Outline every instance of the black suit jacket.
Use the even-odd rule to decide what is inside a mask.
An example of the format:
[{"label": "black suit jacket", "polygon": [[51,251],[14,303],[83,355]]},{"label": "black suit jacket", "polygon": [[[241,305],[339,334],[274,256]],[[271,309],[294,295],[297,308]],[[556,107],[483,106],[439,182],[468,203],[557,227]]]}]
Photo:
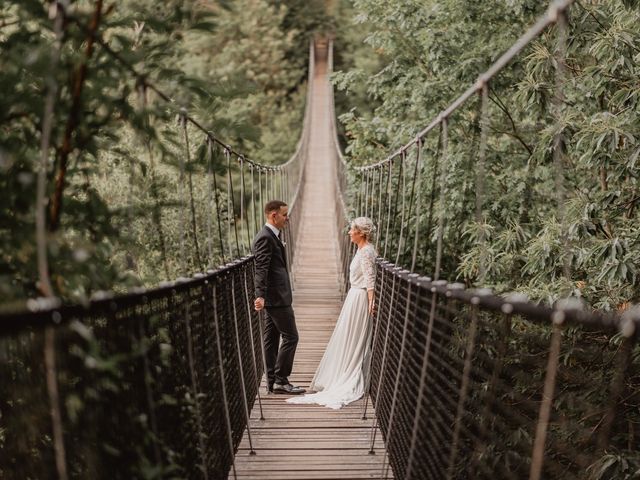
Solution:
[{"label": "black suit jacket", "polygon": [[253,250],[255,257],[255,297],[265,298],[265,307],[277,307],[290,306],[292,302],[292,293],[289,275],[287,268],[285,247],[270,228],[264,226],[255,237],[253,243]]}]

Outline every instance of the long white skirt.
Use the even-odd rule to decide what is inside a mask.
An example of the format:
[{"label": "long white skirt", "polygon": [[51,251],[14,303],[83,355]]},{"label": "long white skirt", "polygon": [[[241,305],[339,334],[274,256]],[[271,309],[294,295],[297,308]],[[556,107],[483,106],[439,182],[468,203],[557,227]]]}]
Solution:
[{"label": "long white skirt", "polygon": [[309,388],[319,393],[308,394],[287,399],[287,403],[306,404],[318,404],[334,409],[338,409],[362,397],[365,388],[366,368],[367,357],[369,353],[369,336],[368,297],[366,289],[351,288],[347,295],[333,333]]}]

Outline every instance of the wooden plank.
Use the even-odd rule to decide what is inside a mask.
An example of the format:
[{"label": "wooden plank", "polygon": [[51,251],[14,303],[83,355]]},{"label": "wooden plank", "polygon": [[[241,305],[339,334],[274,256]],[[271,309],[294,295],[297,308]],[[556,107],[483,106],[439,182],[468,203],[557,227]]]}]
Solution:
[{"label": "wooden plank", "polygon": [[[381,478],[386,457],[381,433],[377,431],[373,454],[369,454],[373,419],[370,404],[367,420],[362,419],[364,399],[338,410],[334,410],[315,405],[295,405],[285,403],[286,395],[263,395],[262,403],[265,420],[261,420],[257,400],[251,415],[251,438],[256,455],[250,455],[248,436],[246,430],[235,459],[237,478],[246,480],[357,479]],[[341,308],[342,298],[340,290],[337,236],[333,211],[335,203],[333,185],[335,181],[335,168],[331,158],[330,113],[327,95],[328,89],[324,62],[319,58],[316,68],[312,106],[312,136],[310,140],[303,208],[296,260],[293,266],[293,275],[295,280],[294,305],[300,339],[290,382],[308,387],[330,337]],[[393,478],[390,469],[388,478]]]}]

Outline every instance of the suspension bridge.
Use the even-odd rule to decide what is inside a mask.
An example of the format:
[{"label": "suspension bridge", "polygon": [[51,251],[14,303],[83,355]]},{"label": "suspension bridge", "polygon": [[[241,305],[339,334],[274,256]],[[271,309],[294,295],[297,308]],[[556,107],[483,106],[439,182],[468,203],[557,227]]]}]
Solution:
[{"label": "suspension bridge", "polygon": [[[362,168],[349,167],[340,153],[330,82],[333,45],[324,39],[311,44],[306,110],[302,136],[292,159],[280,166],[263,165],[243,156],[200,126],[186,111],[179,114],[185,150],[179,183],[186,199],[186,173],[194,134],[202,135],[209,157],[208,205],[213,213],[205,219],[206,242],[198,244],[197,215],[184,209],[180,251],[185,276],[152,289],[139,289],[123,295],[100,292],[86,305],[64,305],[54,297],[29,300],[28,309],[0,316],[0,396],[1,428],[0,474],[7,479],[42,478],[345,479],[384,478],[427,479],[503,478],[508,479],[583,479],[609,448],[637,450],[640,445],[628,412],[637,404],[638,359],[632,355],[637,344],[639,320],[634,309],[622,317],[588,310],[569,299],[547,308],[518,295],[498,296],[483,288],[471,288],[441,279],[443,219],[432,212],[435,199],[445,200],[449,126],[457,109],[473,98],[480,98],[482,116],[486,117],[487,85],[522,49],[554,24],[559,38],[558,74],[561,86],[567,10],[572,1],[557,1],[496,63],[409,143],[383,161]],[[308,386],[331,332],[346,288],[351,248],[343,232],[352,213],[368,215],[379,225],[376,310],[372,318],[372,351],[368,395],[338,412],[315,406],[286,404],[284,395],[267,395],[263,379],[262,320],[252,308],[253,280],[252,234],[262,223],[261,206],[267,198],[284,198],[291,206],[291,227],[286,233],[300,341],[291,381]],[[439,236],[433,250],[436,268],[429,278],[415,271],[416,258],[426,250],[419,235],[421,220],[438,225]],[[217,247],[227,264],[187,277],[188,231],[198,251],[193,262],[205,266]],[[568,342],[581,352],[579,364],[563,363],[563,349]],[[422,156],[436,153],[440,168],[426,171]],[[217,157],[227,162],[226,179],[210,166]],[[483,133],[478,151],[478,168],[482,170],[487,138]],[[601,370],[600,385],[580,372]],[[153,86],[140,76],[141,98]],[[437,138],[434,153],[425,146],[434,134]],[[583,388],[595,392],[587,399],[577,396]],[[482,174],[477,191],[482,195]],[[568,335],[578,329],[583,336]]]}]

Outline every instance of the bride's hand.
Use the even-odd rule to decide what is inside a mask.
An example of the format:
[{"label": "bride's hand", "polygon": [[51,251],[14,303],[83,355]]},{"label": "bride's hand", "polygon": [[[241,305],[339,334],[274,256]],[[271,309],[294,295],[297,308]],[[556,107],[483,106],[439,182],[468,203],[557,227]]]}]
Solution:
[{"label": "bride's hand", "polygon": [[375,306],[374,302],[369,302],[369,306],[368,311],[369,315],[371,316],[375,314]]}]

